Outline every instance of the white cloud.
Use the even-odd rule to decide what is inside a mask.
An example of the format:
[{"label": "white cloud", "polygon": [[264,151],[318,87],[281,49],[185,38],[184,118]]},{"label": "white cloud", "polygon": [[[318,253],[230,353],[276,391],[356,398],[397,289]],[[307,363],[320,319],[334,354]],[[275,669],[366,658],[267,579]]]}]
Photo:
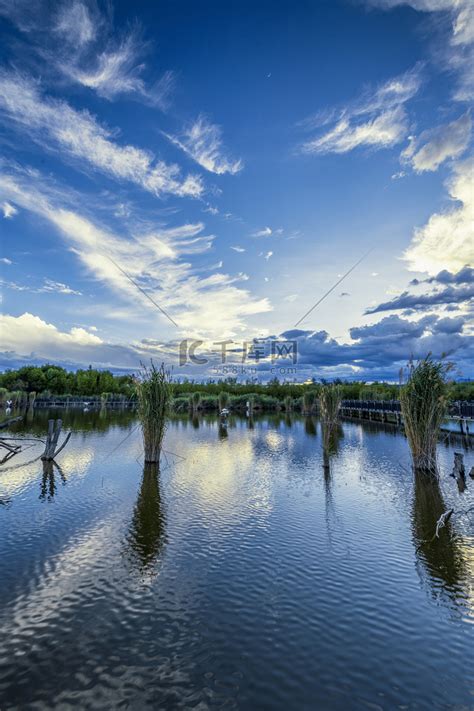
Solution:
[{"label": "white cloud", "polygon": [[14,206],[7,202],[4,202],[1,207],[3,212],[3,216],[7,219],[12,217],[18,213],[18,211]]},{"label": "white cloud", "polygon": [[47,148],[59,150],[61,155],[79,161],[116,179],[128,181],[157,196],[168,194],[196,197],[202,193],[202,186],[199,178],[191,175],[182,180],[178,166],[158,160],[149,152],[131,145],[119,145],[113,138],[113,132],[98,123],[92,115],[85,111],[76,111],[64,101],[42,97],[36,84],[21,76],[0,71],[0,110],[6,119],[13,122],[34,140]]},{"label": "white cloud", "polygon": [[0,257],[0,262],[7,265],[11,265],[12,263],[13,262],[9,259],[5,257],[1,258]]},{"label": "white cloud", "polygon": [[82,47],[95,39],[97,30],[97,24],[93,22],[88,8],[81,2],[75,0],[72,2],[59,7],[55,23],[52,31],[61,36],[68,44]]},{"label": "white cloud", "polygon": [[222,142],[222,132],[219,126],[210,123],[202,114],[194,123],[190,125],[178,136],[165,134],[170,141],[182,150],[201,166],[210,172],[217,174],[236,174],[244,167],[241,160],[234,160],[225,155]]},{"label": "white cloud", "polygon": [[301,147],[303,152],[320,154],[331,153],[345,153],[361,146],[388,148],[402,141],[408,132],[409,123],[404,104],[416,95],[421,85],[421,68],[417,64],[415,68],[389,80],[372,91],[366,90],[358,100],[340,109],[317,114],[301,124],[309,130],[320,129],[324,126],[331,125],[329,129],[306,142]]},{"label": "white cloud", "polygon": [[[413,7],[417,11],[424,12],[445,13],[449,19],[449,23],[440,23],[439,28],[436,33],[438,38],[436,53],[440,66],[454,72],[457,77],[457,84],[453,96],[455,100],[464,101],[471,101],[474,97],[474,73],[472,69],[474,62],[474,3],[470,0],[366,0],[367,4],[384,9],[391,9],[398,6],[405,5]],[[446,28],[448,28],[448,36],[446,39]]]},{"label": "white cloud", "polygon": [[408,131],[408,119],[404,107],[399,107],[382,113],[366,122],[354,125],[351,120],[345,118],[338,122],[333,129],[320,137],[305,143],[303,147],[304,152],[311,153],[345,153],[361,146],[367,146],[383,148],[388,148],[402,141]]},{"label": "white cloud", "polygon": [[401,157],[403,161],[410,163],[416,172],[435,171],[445,160],[460,157],[468,147],[472,128],[472,123],[470,112],[466,112],[456,120],[450,123],[422,133],[418,138],[412,138],[408,147],[403,152]]},{"label": "white cloud", "polygon": [[239,253],[242,253],[246,251],[245,248],[238,246],[232,246],[229,248]]},{"label": "white cloud", "polygon": [[[26,291],[33,293],[50,293],[82,296],[81,292],[73,289],[67,285],[61,282],[57,282],[46,278],[42,286],[34,286],[30,283],[24,284],[19,284],[15,282],[0,280],[0,284],[4,287],[17,291],[25,292]],[[11,264],[11,260],[0,260],[5,262]]]},{"label": "white cloud", "polygon": [[81,296],[83,294],[79,291],[73,289],[64,283],[55,281],[50,279],[44,279],[44,285],[38,290],[41,292],[50,292],[68,295],[77,295]]},{"label": "white cloud", "polygon": [[77,0],[50,3],[45,0],[18,0],[11,2],[0,0],[0,14],[9,18],[26,35],[28,46],[23,48],[23,53],[36,54],[44,63],[43,72],[46,77],[59,73],[76,83],[93,90],[100,96],[109,100],[125,95],[165,110],[170,104],[170,93],[174,85],[174,73],[167,70],[159,80],[149,86],[142,77],[147,65],[142,61],[149,48],[149,44],[142,39],[139,25],[135,22],[132,29],[124,33],[113,26],[113,17],[109,7],[102,11],[96,3]]},{"label": "white cloud", "polygon": [[255,232],[250,236],[255,237],[265,237],[270,236],[273,234],[273,230],[269,227],[267,226],[262,229]]},{"label": "white cloud", "polygon": [[269,251],[264,254],[262,252],[262,256],[268,261],[273,255],[273,251]]},{"label": "white cloud", "polygon": [[474,221],[474,165],[472,160],[466,160],[456,164],[453,175],[447,184],[451,199],[459,204],[455,207],[432,215],[426,225],[416,230],[411,244],[404,254],[410,269],[414,271],[427,272],[433,276],[441,270],[457,271],[465,266],[474,264],[474,242],[472,228]]},{"label": "white cloud", "polygon": [[71,346],[75,350],[79,347],[100,345],[102,341],[99,337],[87,331],[83,328],[73,328],[68,332],[61,332],[53,324],[47,323],[40,318],[29,313],[25,313],[17,318],[6,314],[0,316],[3,349],[12,350],[23,353],[34,351],[47,355],[56,353],[56,357],[62,357],[67,354],[71,354]]},{"label": "white cloud", "polygon": [[[160,228],[150,232],[119,236],[71,209],[70,205],[61,203],[55,192],[38,185],[38,176],[27,174],[2,174],[0,178],[0,198],[14,199],[17,204],[43,218],[56,227],[85,267],[98,279],[109,286],[118,298],[143,310],[144,305],[154,316],[158,311],[143,292],[158,303],[178,325],[180,335],[188,337],[227,337],[248,331],[247,317],[272,310],[267,298],[257,298],[238,284],[248,278],[242,274],[235,276],[217,272],[202,277],[188,260],[191,255],[207,252],[213,244],[213,236],[203,234],[204,226],[200,223],[171,228]],[[117,264],[133,279],[135,285],[117,268]],[[163,316],[158,317],[163,325]]]}]

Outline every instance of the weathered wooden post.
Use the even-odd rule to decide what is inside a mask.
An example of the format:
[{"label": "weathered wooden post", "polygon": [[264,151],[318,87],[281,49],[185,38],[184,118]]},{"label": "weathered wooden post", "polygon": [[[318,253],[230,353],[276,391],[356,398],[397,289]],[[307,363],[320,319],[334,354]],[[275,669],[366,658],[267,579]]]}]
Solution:
[{"label": "weathered wooden post", "polygon": [[454,452],[454,465],[452,475],[456,480],[460,491],[464,491],[466,484],[466,474],[465,470],[463,454],[459,452]]},{"label": "weathered wooden post", "polygon": [[54,420],[52,419],[48,421],[48,430],[46,443],[44,452],[41,458],[44,461],[52,461],[59,454],[69,441],[72,432],[69,432],[61,446],[56,450],[58,443],[59,437],[62,427],[62,419]]}]

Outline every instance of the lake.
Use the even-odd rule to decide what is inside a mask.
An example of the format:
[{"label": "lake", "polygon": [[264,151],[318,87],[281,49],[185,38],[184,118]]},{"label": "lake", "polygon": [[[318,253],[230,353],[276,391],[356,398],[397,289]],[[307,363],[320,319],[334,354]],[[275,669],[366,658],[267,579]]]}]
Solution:
[{"label": "lake", "polygon": [[[445,440],[439,444],[440,485],[412,476],[407,441],[395,427],[344,421],[328,469],[323,467],[320,424],[314,418],[263,416],[250,420],[231,417],[226,428],[212,417],[173,419],[168,426],[159,473],[143,463],[141,435],[133,412],[56,412],[73,436],[58,458],[59,467],[45,465],[38,459],[43,447],[32,438],[45,436],[49,413],[39,410],[1,435],[22,439],[23,451],[0,468],[0,709],[10,709],[345,709],[474,709],[474,509],[474,481],[468,478],[466,492],[460,493],[451,473],[454,451],[463,451],[468,469],[474,464],[473,452],[464,442]],[[429,544],[442,511],[456,509],[447,527]]]}]

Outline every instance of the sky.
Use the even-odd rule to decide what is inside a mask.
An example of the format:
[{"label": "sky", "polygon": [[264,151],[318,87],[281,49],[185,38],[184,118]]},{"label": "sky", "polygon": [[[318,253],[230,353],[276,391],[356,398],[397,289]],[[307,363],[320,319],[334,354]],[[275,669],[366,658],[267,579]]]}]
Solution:
[{"label": "sky", "polygon": [[[0,274],[1,280],[0,369],[52,362],[71,368],[94,366],[127,373],[152,359],[172,366],[175,376],[195,379],[227,377],[294,380],[333,378],[395,380],[410,358],[446,356],[455,366],[455,378],[473,378],[473,222],[472,101],[474,93],[474,6],[470,0],[321,0],[238,2],[171,0],[104,3],[92,1],[0,0]],[[270,358],[274,341],[295,344],[292,358]]]}]

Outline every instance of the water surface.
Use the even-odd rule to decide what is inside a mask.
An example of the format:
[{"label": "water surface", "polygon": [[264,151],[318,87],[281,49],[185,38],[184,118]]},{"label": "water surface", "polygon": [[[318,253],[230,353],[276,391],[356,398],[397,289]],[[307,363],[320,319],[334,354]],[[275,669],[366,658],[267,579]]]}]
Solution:
[{"label": "water surface", "polygon": [[[412,478],[406,440],[397,430],[372,424],[343,422],[329,468],[323,468],[320,424],[311,418],[263,417],[251,421],[232,417],[226,429],[215,418],[175,419],[168,425],[160,471],[143,466],[141,436],[132,412],[57,412],[74,434],[55,467],[38,461],[42,446],[26,438],[44,436],[49,413],[39,411],[3,436],[23,437],[24,451],[0,469],[0,709],[108,708],[343,709],[474,709],[474,514],[456,514],[431,546],[421,542],[432,537],[438,517],[447,507],[462,512],[474,506],[474,482],[461,494],[450,476],[454,450],[461,450],[464,443],[446,441],[439,446],[441,477],[439,485]],[[464,451],[469,468],[474,462],[472,450]]]}]

